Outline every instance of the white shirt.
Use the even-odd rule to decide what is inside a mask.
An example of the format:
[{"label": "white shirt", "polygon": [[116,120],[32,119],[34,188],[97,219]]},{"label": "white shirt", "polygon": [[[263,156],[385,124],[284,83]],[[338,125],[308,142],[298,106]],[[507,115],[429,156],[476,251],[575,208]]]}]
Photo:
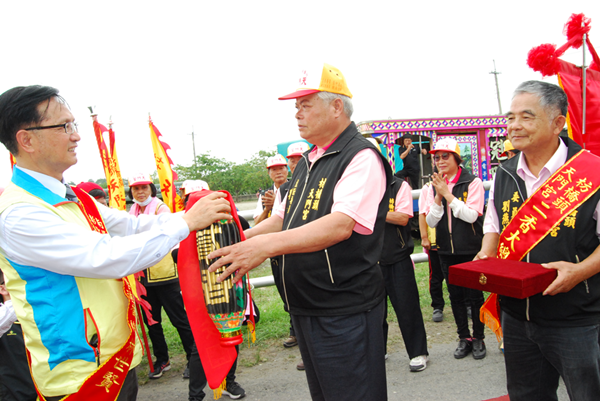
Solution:
[{"label": "white shirt", "polygon": [[[60,274],[92,278],[121,278],[152,266],[159,262],[172,248],[189,235],[189,228],[181,216],[173,214],[131,216],[127,212],[116,210],[97,204],[104,221],[109,235],[97,233],[74,223],[67,222],[43,207],[21,203],[8,207],[0,216],[0,251],[12,262],[27,266],[37,267]],[[55,194],[64,197],[66,192],[64,184],[54,178],[29,170],[20,168],[20,170],[30,175]]]},{"label": "white shirt", "polygon": [[[460,201],[455,197],[448,207],[447,213],[452,212],[455,218],[462,220],[468,223],[472,223],[476,221],[479,216],[483,215],[484,203],[484,197],[485,193],[482,181],[477,177],[469,184],[468,191],[468,198],[464,201]],[[443,204],[438,206],[435,202],[434,192],[432,188],[427,194],[425,209],[427,209],[426,221],[429,227],[436,227],[444,214]],[[451,193],[456,183],[451,179],[448,184],[448,188]],[[452,232],[451,222],[448,218],[449,231]]]},{"label": "white shirt", "polygon": [[0,304],[0,337],[6,333],[10,329],[12,325],[17,319],[11,300],[7,300],[4,304]]},{"label": "white shirt", "polygon": [[[257,205],[254,212],[253,219],[255,219],[262,214],[262,213],[264,209],[262,202],[262,195],[259,195],[258,202],[257,200]],[[275,188],[275,184],[268,190],[273,190],[275,198],[273,208],[272,206],[272,211],[276,210],[275,204],[276,205],[278,205],[282,202],[278,201],[279,197],[279,188]]]}]

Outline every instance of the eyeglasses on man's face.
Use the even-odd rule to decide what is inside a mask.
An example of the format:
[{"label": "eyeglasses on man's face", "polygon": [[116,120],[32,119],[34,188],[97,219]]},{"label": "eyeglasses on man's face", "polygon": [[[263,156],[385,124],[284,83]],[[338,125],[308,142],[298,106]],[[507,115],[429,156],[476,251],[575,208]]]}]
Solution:
[{"label": "eyeglasses on man's face", "polygon": [[442,154],[438,154],[434,155],[434,161],[437,162],[441,159],[445,161],[449,159],[450,155],[450,153],[440,153]]},{"label": "eyeglasses on man's face", "polygon": [[49,129],[60,128],[60,127],[64,128],[66,134],[70,135],[76,132],[78,132],[78,127],[77,123],[73,122],[66,122],[68,123],[49,126],[42,126],[26,128],[25,130],[29,131],[34,130],[40,130]]}]

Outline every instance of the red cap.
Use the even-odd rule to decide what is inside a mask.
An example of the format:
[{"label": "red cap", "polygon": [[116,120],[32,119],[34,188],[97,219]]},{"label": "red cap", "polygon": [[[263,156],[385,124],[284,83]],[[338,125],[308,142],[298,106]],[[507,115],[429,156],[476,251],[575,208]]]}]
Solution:
[{"label": "red cap", "polygon": [[78,188],[89,194],[92,190],[97,189],[101,190],[104,194],[105,193],[104,189],[97,184],[92,182],[83,182],[75,186]]}]

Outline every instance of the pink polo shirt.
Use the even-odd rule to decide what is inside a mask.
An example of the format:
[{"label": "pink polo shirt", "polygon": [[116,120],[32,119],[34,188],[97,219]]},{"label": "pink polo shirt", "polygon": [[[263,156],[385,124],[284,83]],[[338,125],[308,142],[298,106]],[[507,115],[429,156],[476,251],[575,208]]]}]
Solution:
[{"label": "pink polo shirt", "polygon": [[[385,171],[381,158],[368,148],[358,152],[349,164],[334,188],[332,212],[341,212],[352,218],[356,223],[353,229],[357,234],[368,235],[372,234],[377,215],[378,206],[386,191]],[[308,156],[311,164],[320,158],[329,146],[322,148],[315,147]],[[287,201],[287,197],[275,211],[276,215],[283,219]]]},{"label": "pink polo shirt", "polygon": [[429,207],[427,207],[427,201],[430,191],[432,194],[432,186],[429,182],[422,187],[418,202],[419,212],[419,214],[423,214],[426,215],[429,211]]},{"label": "pink polo shirt", "polygon": [[[566,162],[568,154],[568,148],[560,139],[558,148],[550,159],[540,171],[537,178],[529,169],[525,159],[525,155],[521,152],[518,157],[517,174],[523,180],[525,184],[528,198],[555,172]],[[494,196],[495,176],[489,194],[488,206],[484,222],[483,229],[484,234],[489,233],[496,233],[500,234],[500,226],[494,202]],[[593,216],[596,221],[596,234],[600,239],[600,224],[598,221],[598,216],[600,212],[600,201],[596,206]]]},{"label": "pink polo shirt", "polygon": [[403,181],[396,195],[395,202],[395,212],[400,212],[409,215],[409,217],[413,217],[413,209],[412,194],[412,190],[409,184],[405,181]]}]

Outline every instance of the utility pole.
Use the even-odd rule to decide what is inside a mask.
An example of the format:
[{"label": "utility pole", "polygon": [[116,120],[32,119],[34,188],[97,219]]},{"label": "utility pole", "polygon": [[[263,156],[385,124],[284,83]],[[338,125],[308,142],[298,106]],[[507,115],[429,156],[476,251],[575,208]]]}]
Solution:
[{"label": "utility pole", "polygon": [[197,170],[197,163],[195,147],[194,133],[194,129],[192,125],[192,133],[187,135],[191,135],[192,139],[193,146],[194,162],[194,167],[195,165]]},{"label": "utility pole", "polygon": [[499,90],[498,79],[497,77],[500,72],[496,71],[495,60],[493,60],[494,66],[494,71],[490,72],[490,74],[494,74],[495,81],[496,87],[497,97],[499,110],[499,114],[502,115],[503,114],[502,111],[500,97]]}]

